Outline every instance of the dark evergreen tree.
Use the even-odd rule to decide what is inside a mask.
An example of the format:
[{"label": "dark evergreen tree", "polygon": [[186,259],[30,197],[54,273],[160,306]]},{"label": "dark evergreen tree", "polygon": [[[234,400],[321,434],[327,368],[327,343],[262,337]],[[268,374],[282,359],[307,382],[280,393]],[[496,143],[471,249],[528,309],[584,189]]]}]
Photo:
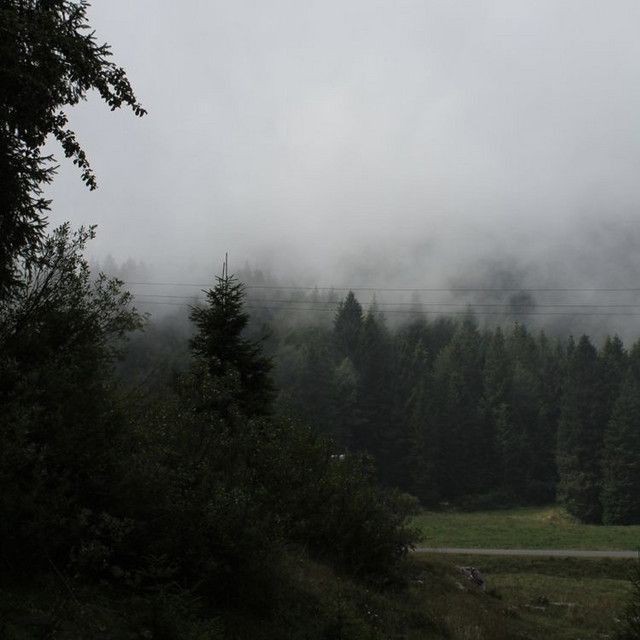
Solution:
[{"label": "dark evergreen tree", "polygon": [[345,299],[339,303],[338,309],[334,320],[333,331],[333,336],[335,348],[339,360],[345,357],[350,358],[353,363],[357,363],[360,351],[360,347],[363,319],[363,311],[353,292],[350,290]]},{"label": "dark evergreen tree", "polygon": [[395,385],[393,344],[383,318],[373,304],[366,314],[361,330],[360,351],[356,367],[359,373],[359,387],[358,396],[363,425],[359,444],[361,449],[370,452],[376,460],[380,477],[385,483],[397,486],[402,483],[402,470],[404,453],[406,449],[406,436],[401,418],[396,411],[397,406],[394,402]]},{"label": "dark evergreen tree", "polygon": [[589,523],[600,523],[602,515],[600,500],[601,476],[600,458],[602,450],[602,441],[604,426],[599,420],[602,413],[599,392],[599,376],[597,351],[586,336],[582,336],[577,345],[569,349],[565,387],[558,433],[557,455],[559,478],[558,494],[561,501],[570,513],[582,521]]},{"label": "dark evergreen tree", "polygon": [[491,456],[489,450],[490,444],[484,438],[484,428],[479,409],[483,389],[482,376],[482,341],[474,317],[466,317],[460,324],[452,340],[440,353],[434,366],[434,376],[432,412],[437,423],[438,437],[440,444],[437,470],[443,497],[454,499],[476,492],[481,492],[487,488]]},{"label": "dark evergreen tree", "polygon": [[202,362],[213,379],[228,385],[226,393],[217,394],[217,400],[225,410],[235,403],[245,416],[266,415],[271,412],[274,394],[270,373],[272,368],[272,362],[262,354],[261,345],[244,337],[249,317],[243,310],[244,296],[244,285],[228,272],[225,265],[222,276],[216,277],[216,285],[206,292],[206,305],[192,308],[190,316],[196,327],[196,334],[190,341],[191,349],[196,359]]},{"label": "dark evergreen tree", "polygon": [[629,375],[622,387],[621,392],[616,402],[604,436],[602,503],[604,524],[640,524],[640,380],[633,375]]},{"label": "dark evergreen tree", "polygon": [[431,375],[429,355],[420,341],[414,348],[401,379],[404,389],[411,391],[405,401],[404,419],[406,423],[407,439],[407,449],[403,462],[405,469],[405,488],[418,498],[423,505],[436,505],[439,499],[439,485],[436,469],[439,447],[438,435],[435,422],[431,413]]},{"label": "dark evergreen tree", "polygon": [[364,428],[364,420],[360,413],[359,395],[359,385],[358,374],[351,360],[346,357],[334,368],[331,389],[331,405],[329,410],[332,422],[330,429],[335,435],[337,442],[352,451],[361,451],[363,447],[362,440],[362,435]]},{"label": "dark evergreen tree", "polygon": [[556,497],[557,473],[556,453],[558,424],[560,412],[565,357],[561,344],[551,342],[542,331],[537,342],[538,409],[535,427],[533,432],[531,444],[534,455],[532,460],[531,483],[529,490],[530,499],[534,502],[542,503],[554,501]]},{"label": "dark evergreen tree", "polygon": [[306,342],[301,346],[301,362],[293,385],[292,400],[296,408],[297,413],[318,433],[322,433],[339,443],[343,443],[343,434],[338,427],[338,423],[336,419],[334,403],[334,369],[329,341],[317,334],[308,337]]},{"label": "dark evergreen tree", "polygon": [[481,402],[480,409],[484,423],[485,437],[489,439],[494,458],[490,461],[491,469],[491,484],[501,488],[506,487],[512,489],[513,472],[512,453],[520,450],[512,447],[512,422],[510,416],[509,402],[511,385],[511,368],[506,349],[505,339],[502,331],[499,327],[488,341],[483,372],[483,396]]},{"label": "dark evergreen tree", "polygon": [[628,368],[628,357],[621,339],[617,336],[607,336],[599,355],[600,396],[601,400],[600,408],[601,414],[599,418],[603,424],[607,423],[612,414],[613,408],[618,398],[623,381]]},{"label": "dark evergreen tree", "polygon": [[548,434],[545,425],[544,418],[541,414],[542,404],[542,376],[539,365],[539,348],[534,338],[523,325],[517,323],[509,337],[509,348],[512,370],[512,376],[509,403],[510,409],[510,417],[513,427],[512,440],[508,455],[511,459],[511,483],[520,501],[534,502],[547,499],[545,447],[550,446],[552,451],[555,444],[547,441]]},{"label": "dark evergreen tree", "polygon": [[632,346],[628,355],[628,370],[631,375],[636,379],[640,380],[640,340],[638,340]]}]

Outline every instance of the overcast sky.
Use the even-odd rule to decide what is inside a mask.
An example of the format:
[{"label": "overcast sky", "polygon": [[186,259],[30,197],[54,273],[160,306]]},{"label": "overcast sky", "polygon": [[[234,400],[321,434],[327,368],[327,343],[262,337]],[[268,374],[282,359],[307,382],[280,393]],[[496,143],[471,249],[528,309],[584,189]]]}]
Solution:
[{"label": "overcast sky", "polygon": [[294,268],[335,282],[341,269],[375,263],[384,269],[419,267],[399,274],[396,281],[429,282],[432,275],[456,273],[497,252],[554,265],[558,280],[567,282],[562,262],[569,254],[590,258],[603,246],[638,235],[640,194],[640,5],[639,1],[454,0],[265,0],[245,1],[95,0],[89,17],[99,37],[112,45],[116,61],[124,66],[149,115],[141,120],[126,112],[112,113],[95,98],[75,111],[71,120],[99,178],[100,190],[88,194],[74,168],[64,165],[54,189],[54,221],[70,219],[75,223],[99,223],[99,236],[92,250],[97,255],[138,258],[168,270],[216,262],[227,249],[237,262],[267,263],[277,272]]}]

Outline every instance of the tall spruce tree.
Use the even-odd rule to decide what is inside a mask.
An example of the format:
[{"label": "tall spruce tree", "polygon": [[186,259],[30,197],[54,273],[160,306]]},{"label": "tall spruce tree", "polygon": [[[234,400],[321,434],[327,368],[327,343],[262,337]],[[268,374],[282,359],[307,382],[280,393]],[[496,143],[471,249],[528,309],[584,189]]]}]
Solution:
[{"label": "tall spruce tree", "polygon": [[546,497],[541,487],[544,483],[545,467],[542,454],[545,444],[545,430],[541,429],[544,425],[540,419],[541,401],[541,377],[539,369],[539,349],[535,339],[523,325],[516,323],[509,339],[509,352],[512,365],[512,377],[509,401],[513,428],[511,444],[508,455],[512,461],[510,477],[517,496],[522,501],[531,502],[539,501]]},{"label": "tall spruce tree", "polygon": [[322,433],[341,443],[341,433],[336,430],[336,423],[333,410],[333,379],[334,371],[329,341],[315,333],[311,335],[307,334],[306,341],[302,346],[299,367],[293,371],[295,378],[291,400],[298,414],[313,428],[316,433]]},{"label": "tall spruce tree", "polygon": [[344,358],[334,369],[331,383],[331,401],[330,414],[332,422],[330,429],[334,433],[337,442],[353,451],[363,450],[363,440],[364,420],[361,414],[358,393],[359,387],[358,374],[350,358]]},{"label": "tall spruce tree", "polygon": [[559,341],[554,343],[541,331],[537,341],[538,408],[536,423],[531,445],[535,454],[532,461],[530,496],[531,501],[545,503],[554,501],[556,497],[557,475],[556,453],[558,424],[560,412],[565,355],[562,345]]},{"label": "tall spruce tree", "polygon": [[439,498],[439,489],[436,468],[439,444],[437,435],[436,425],[430,410],[431,375],[429,355],[422,343],[418,342],[411,354],[407,354],[407,362],[401,378],[402,385],[409,394],[404,403],[408,450],[403,461],[405,468],[405,488],[419,499],[423,505],[436,505]]},{"label": "tall spruce tree", "polygon": [[363,312],[362,307],[356,298],[353,292],[349,291],[345,299],[340,302],[334,321],[333,330],[334,345],[339,359],[347,357],[356,365],[359,357],[363,320]]},{"label": "tall spruce tree", "polygon": [[424,316],[419,315],[412,318],[409,323],[400,329],[392,342],[394,353],[394,411],[402,437],[403,445],[402,458],[398,463],[401,487],[419,498],[422,504],[435,504],[437,500],[437,491],[434,464],[437,442],[429,407],[430,397],[432,357],[427,347],[429,336],[429,325]]},{"label": "tall spruce tree", "polygon": [[571,514],[586,523],[600,523],[602,515],[600,500],[601,470],[600,460],[604,425],[600,422],[601,406],[599,395],[599,376],[597,351],[587,336],[583,335],[576,346],[570,349],[568,356],[567,373],[558,432],[557,455],[559,478],[558,492],[560,500]]},{"label": "tall spruce tree", "polygon": [[633,375],[629,375],[623,386],[606,429],[604,439],[602,499],[604,524],[640,524],[640,380]]},{"label": "tall spruce tree", "polygon": [[395,381],[393,344],[383,317],[377,311],[376,307],[372,304],[365,317],[361,332],[360,355],[357,364],[359,375],[359,400],[364,421],[362,437],[362,448],[373,454],[376,459],[380,477],[386,484],[398,485],[402,483],[403,456],[406,449],[406,433],[403,428],[402,421],[397,413],[394,401]]},{"label": "tall spruce tree", "polygon": [[432,408],[438,431],[438,439],[441,445],[437,462],[437,474],[441,478],[442,496],[453,500],[486,489],[491,456],[489,450],[491,445],[485,439],[479,407],[483,390],[482,379],[482,340],[474,318],[470,315],[460,323],[452,340],[440,353],[434,366],[434,391]]},{"label": "tall spruce tree", "polygon": [[362,450],[368,446],[366,423],[361,411],[359,371],[356,364],[360,362],[363,320],[363,310],[354,293],[350,290],[344,300],[340,301],[334,320],[331,336],[335,361],[332,385],[332,404],[333,424],[332,429],[338,436],[338,441],[343,443],[353,451]]},{"label": "tall spruce tree", "polygon": [[504,334],[502,329],[498,327],[493,335],[489,338],[484,362],[483,375],[483,395],[480,408],[484,424],[485,436],[492,444],[493,455],[491,476],[492,483],[510,489],[514,471],[510,455],[512,451],[510,434],[512,430],[512,422],[510,416],[509,400],[511,383],[511,368],[506,349]]},{"label": "tall spruce tree", "polygon": [[222,275],[216,277],[216,285],[206,292],[206,305],[192,308],[190,317],[196,326],[197,332],[190,342],[192,352],[196,358],[206,366],[213,379],[228,381],[227,393],[219,394],[219,400],[226,408],[235,403],[243,414],[249,416],[268,415],[272,409],[274,394],[270,373],[273,363],[262,354],[261,344],[248,339],[244,336],[250,316],[243,311],[245,288],[234,275],[230,275],[225,261]]},{"label": "tall spruce tree", "polygon": [[600,408],[601,414],[599,418],[605,425],[610,419],[628,368],[628,357],[621,339],[617,335],[607,337],[599,355],[600,396],[601,400]]}]

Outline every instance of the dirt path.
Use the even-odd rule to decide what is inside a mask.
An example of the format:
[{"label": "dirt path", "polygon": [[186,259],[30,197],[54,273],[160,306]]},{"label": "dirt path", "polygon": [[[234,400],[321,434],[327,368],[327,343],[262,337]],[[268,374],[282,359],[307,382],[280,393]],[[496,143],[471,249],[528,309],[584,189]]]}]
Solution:
[{"label": "dirt path", "polygon": [[590,558],[637,559],[640,558],[639,551],[579,550],[569,549],[565,550],[553,549],[492,549],[482,548],[426,547],[417,547],[413,550],[418,553],[465,555],[517,556],[563,557]]}]

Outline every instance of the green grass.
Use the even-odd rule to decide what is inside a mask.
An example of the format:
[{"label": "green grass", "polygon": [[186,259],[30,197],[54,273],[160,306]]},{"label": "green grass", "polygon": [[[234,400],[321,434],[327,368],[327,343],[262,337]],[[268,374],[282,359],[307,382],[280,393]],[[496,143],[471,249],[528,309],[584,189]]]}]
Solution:
[{"label": "green grass", "polygon": [[424,512],[415,518],[415,524],[422,534],[421,545],[436,547],[496,548],[610,550],[635,550],[640,548],[640,526],[600,526],[579,524],[572,520],[561,508],[554,506],[542,508],[522,508],[507,510],[468,512]]}]

